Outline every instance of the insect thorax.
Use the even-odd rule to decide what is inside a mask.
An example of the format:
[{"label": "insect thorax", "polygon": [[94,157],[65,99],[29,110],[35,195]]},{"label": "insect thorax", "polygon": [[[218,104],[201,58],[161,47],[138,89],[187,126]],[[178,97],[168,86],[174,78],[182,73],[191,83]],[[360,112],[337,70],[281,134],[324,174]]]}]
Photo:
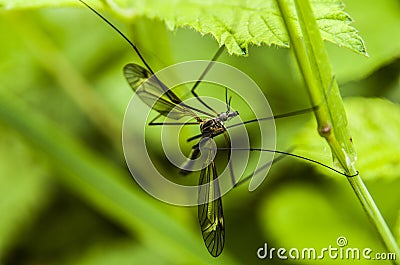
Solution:
[{"label": "insect thorax", "polygon": [[208,137],[214,137],[226,131],[226,129],[222,123],[216,118],[212,119],[207,119],[203,121],[200,125],[200,129],[202,134]]}]

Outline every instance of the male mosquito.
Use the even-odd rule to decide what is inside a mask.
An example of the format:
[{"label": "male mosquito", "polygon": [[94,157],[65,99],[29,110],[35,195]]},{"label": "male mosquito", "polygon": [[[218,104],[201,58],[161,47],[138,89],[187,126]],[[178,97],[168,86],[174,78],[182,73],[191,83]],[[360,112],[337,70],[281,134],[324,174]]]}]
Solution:
[{"label": "male mosquito", "polygon": [[[199,182],[198,199],[199,203],[198,208],[198,218],[204,242],[210,254],[214,257],[221,255],[225,241],[225,226],[220,189],[217,179],[218,173],[214,159],[214,153],[218,150],[225,150],[228,154],[228,163],[232,184],[235,186],[242,183],[252,176],[249,175],[236,184],[230,159],[231,146],[229,137],[227,133],[228,128],[259,121],[275,119],[296,115],[314,111],[318,107],[313,107],[280,115],[250,120],[228,126],[224,124],[240,114],[236,111],[231,111],[230,105],[231,101],[226,87],[225,91],[226,111],[219,113],[198,96],[196,89],[204,77],[223,51],[224,47],[220,47],[206,68],[191,89],[192,95],[204,106],[207,111],[185,104],[179,97],[164,84],[158,78],[138,49],[121,31],[102,15],[82,0],[78,0],[98,16],[128,42],[138,56],[145,67],[131,63],[127,64],[123,69],[124,75],[130,86],[145,104],[159,113],[148,125],[199,125],[200,133],[188,139],[188,141],[199,140],[193,147],[188,161],[181,170],[182,175],[190,172],[192,167],[192,161],[198,157],[202,148],[207,151],[206,158],[200,173]],[[333,168],[313,160],[287,152],[258,148],[248,148],[249,151],[270,152],[291,156],[312,162],[328,168],[342,175],[347,175]],[[211,145],[212,139],[223,134],[227,148],[216,148]],[[195,121],[182,123],[178,122],[155,122],[162,116],[178,120],[184,117],[191,118]],[[270,161],[265,166],[274,162]]]}]

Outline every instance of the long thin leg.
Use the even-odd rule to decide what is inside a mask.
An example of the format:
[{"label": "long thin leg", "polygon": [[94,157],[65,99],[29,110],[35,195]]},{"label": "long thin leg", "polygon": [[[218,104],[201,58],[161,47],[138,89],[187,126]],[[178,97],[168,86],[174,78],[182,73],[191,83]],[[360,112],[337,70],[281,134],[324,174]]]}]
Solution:
[{"label": "long thin leg", "polygon": [[191,89],[191,92],[202,105],[213,112],[218,115],[218,112],[211,107],[201,99],[195,91],[198,86],[204,78],[205,76],[209,71],[215,62],[221,54],[224,49],[224,46],[221,46],[213,57],[210,62],[200,76],[194,85]]},{"label": "long thin leg", "polygon": [[149,71],[154,75],[154,73],[153,71],[140,52],[136,45],[132,44],[134,43],[126,37],[121,31],[108,20],[102,15],[100,13],[90,6],[85,2],[81,0],[78,0],[87,7],[98,16],[114,30],[124,39],[125,39],[134,50],[137,55],[138,55],[140,59]]},{"label": "long thin leg", "polygon": [[185,122],[187,123],[181,122],[183,123],[175,122],[176,123],[172,122],[168,123],[169,122],[155,122],[147,124],[150,126],[157,126],[166,125],[171,126],[188,125],[199,125],[199,123],[197,122]]},{"label": "long thin leg", "polygon": [[279,154],[286,156],[289,156],[308,161],[329,169],[341,175],[348,177],[354,177],[358,175],[358,171],[356,174],[352,175],[348,175],[334,168],[324,164],[318,161],[305,157],[288,152],[270,149],[256,148],[233,148],[235,149],[229,148],[230,149],[226,148],[218,148],[218,150],[228,150],[228,151],[235,150],[252,151],[269,152]]},{"label": "long thin leg", "polygon": [[[280,160],[287,156],[289,156],[300,159],[308,161],[329,169],[341,175],[348,177],[354,177],[358,175],[359,174],[358,170],[355,175],[347,175],[347,174],[333,168],[318,161],[298,155],[289,152],[295,148],[292,148],[287,151],[282,151],[269,149],[255,148],[235,148],[234,150],[252,151],[267,152],[271,152],[276,153],[281,155],[271,161],[269,161],[250,174],[239,181],[234,187],[236,187],[242,184],[252,177],[254,175],[271,165],[271,164]],[[225,150],[229,152],[231,152],[232,148],[218,148],[218,150]]]},{"label": "long thin leg", "polygon": [[[225,127],[227,129],[228,129],[242,125],[249,124],[249,123],[262,121],[278,119],[287,117],[299,115],[304,114],[317,110],[320,107],[318,106],[314,106],[314,107],[303,109],[296,111],[291,112],[283,114],[276,115],[268,117],[255,119],[250,120],[235,124],[230,125]],[[203,135],[199,134],[197,135],[196,135],[187,139],[187,142],[189,142],[199,138]]]},{"label": "long thin leg", "polygon": [[324,92],[324,101],[317,105],[312,107],[299,110],[283,114],[281,114],[269,117],[255,119],[243,122],[243,123],[234,124],[226,127],[228,130],[228,128],[232,128],[238,126],[242,124],[247,124],[253,122],[266,120],[277,119],[303,114],[308,113],[313,111],[317,111],[320,107],[322,105],[327,102],[328,97],[331,92],[334,83],[335,77],[336,76],[332,76],[331,82],[327,92],[326,95]]},{"label": "long thin leg", "polygon": [[175,126],[182,125],[199,125],[199,122],[154,122],[158,119],[163,115],[159,114],[147,124],[150,126],[168,125],[177,125]]},{"label": "long thin leg", "polygon": [[255,119],[243,122],[243,123],[234,124],[226,127],[227,129],[230,128],[238,126],[242,124],[247,124],[253,122],[266,120],[277,119],[303,114],[308,113],[313,111],[317,111],[320,107],[322,105],[327,102],[327,98],[329,95],[332,89],[334,83],[335,77],[336,76],[332,76],[331,82],[326,95],[324,92],[324,99],[322,103],[312,107],[299,110],[283,114],[273,116],[269,117]]},{"label": "long thin leg", "polygon": [[226,129],[236,127],[244,124],[248,124],[254,122],[270,120],[283,118],[288,117],[295,116],[308,113],[314,111],[318,110],[319,106],[313,106],[315,107],[307,108],[303,109],[287,113],[283,114],[276,115],[268,117],[254,119],[242,122],[242,123],[233,124],[225,127],[228,128]]},{"label": "long thin leg", "polygon": [[243,184],[252,177],[256,174],[260,172],[265,169],[265,168],[270,166],[272,164],[281,160],[286,157],[286,156],[282,154],[272,160],[266,163],[250,174],[240,180],[235,186],[236,187],[237,187]]},{"label": "long thin leg", "polygon": [[[312,107],[299,110],[282,114],[275,115],[270,117],[258,118],[230,125],[225,127],[227,129],[233,128],[238,126],[247,124],[255,122],[271,120],[279,119],[287,117],[295,116],[308,113],[310,112],[317,111],[320,107],[321,105],[327,101],[327,97],[325,94],[324,96],[324,101],[320,104],[316,106],[312,106]],[[201,134],[199,134],[194,136],[187,139],[187,143],[188,142],[192,141],[201,137]],[[333,75],[329,90],[328,91],[328,95],[331,91],[335,78]],[[229,99],[229,103],[230,105],[230,101]],[[226,96],[227,98],[227,93]]]}]

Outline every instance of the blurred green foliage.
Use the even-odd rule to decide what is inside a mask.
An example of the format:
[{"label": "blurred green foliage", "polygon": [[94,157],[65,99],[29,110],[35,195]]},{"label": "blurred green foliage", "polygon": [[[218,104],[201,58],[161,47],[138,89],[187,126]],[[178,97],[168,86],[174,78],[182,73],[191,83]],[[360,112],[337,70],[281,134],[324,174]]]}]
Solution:
[{"label": "blurred green foliage", "polygon": [[[255,252],[266,242],[273,247],[310,247],[321,248],[336,244],[337,236],[346,236],[351,247],[369,247],[378,252],[384,250],[374,230],[349,187],[345,178],[337,175],[327,178],[313,167],[290,158],[285,159],[273,166],[265,183],[253,193],[249,193],[244,185],[227,194],[223,199],[227,233],[225,250],[219,259],[212,259],[203,245],[197,222],[197,209],[171,206],[153,199],[136,185],[126,169],[121,144],[121,128],[125,108],[132,94],[122,75],[122,66],[138,59],[119,36],[85,8],[54,8],[38,10],[0,10],[1,47],[0,52],[0,189],[1,193],[0,258],[2,264],[263,264],[291,263],[288,261],[258,260]],[[347,3],[346,11],[356,20],[354,24],[365,40],[370,59],[327,44],[328,50],[344,96],[357,96],[365,98],[349,100],[348,112],[352,133],[359,157],[358,168],[368,179],[367,185],[391,228],[399,231],[399,187],[397,135],[400,97],[400,44],[398,31],[400,24],[400,3],[394,0],[374,1],[353,0]],[[278,114],[309,107],[307,96],[290,50],[271,47],[250,47],[248,58],[223,55],[220,60],[242,70],[255,80],[267,97],[274,112]],[[210,36],[201,36],[190,29],[180,29],[170,33],[160,21],[139,17],[128,29],[116,21],[118,27],[130,33],[155,70],[180,61],[211,58],[218,46]],[[284,150],[292,145],[317,146],[321,140],[310,121],[311,114],[277,121],[278,149]],[[366,264],[366,261],[329,260],[330,264]],[[316,157],[322,160],[329,155],[328,150],[320,150]],[[383,97],[394,103],[383,102],[368,97]],[[309,260],[292,262],[310,264]],[[158,161],[164,161],[161,154]]]}]

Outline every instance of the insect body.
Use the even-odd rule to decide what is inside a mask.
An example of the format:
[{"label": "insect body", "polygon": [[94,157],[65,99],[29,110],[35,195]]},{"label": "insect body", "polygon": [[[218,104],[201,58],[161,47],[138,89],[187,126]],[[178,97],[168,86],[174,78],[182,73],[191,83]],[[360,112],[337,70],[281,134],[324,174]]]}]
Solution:
[{"label": "insect body", "polygon": [[238,115],[237,111],[233,112],[226,113],[228,112],[223,112],[216,117],[217,118],[208,119],[201,121],[200,126],[201,133],[203,136],[207,136],[212,138],[225,132],[226,132],[226,127],[225,129],[224,122],[225,122],[231,118],[232,118]]}]

